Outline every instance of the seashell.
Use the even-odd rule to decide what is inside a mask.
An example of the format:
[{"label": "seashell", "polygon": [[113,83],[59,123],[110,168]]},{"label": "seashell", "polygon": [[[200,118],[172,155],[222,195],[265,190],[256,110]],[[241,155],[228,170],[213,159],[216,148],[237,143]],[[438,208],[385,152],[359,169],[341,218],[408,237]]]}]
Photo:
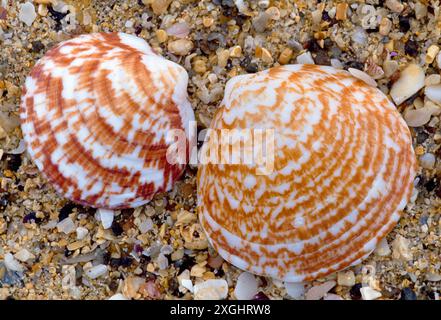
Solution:
[{"label": "seashell", "polygon": [[[393,228],[412,193],[416,162],[409,130],[395,107],[382,92],[351,76],[348,72],[325,66],[307,65],[285,65],[254,74],[236,76],[227,83],[224,98],[210,125],[211,130],[201,150],[198,177],[198,212],[201,224],[210,242],[223,258],[240,269],[289,282],[299,282],[319,278],[357,263],[369,255],[384,236]],[[219,155],[216,142],[222,129],[252,129],[239,136],[240,131],[231,132],[231,143],[242,140],[241,145],[260,142],[252,136],[262,132],[254,129],[267,129],[267,135],[274,138],[266,140],[266,161],[237,161],[233,164],[224,157],[217,159],[209,154]],[[239,148],[238,152],[244,154],[250,150]],[[252,148],[251,154],[260,152]]]},{"label": "seashell", "polygon": [[390,94],[394,102],[399,105],[421,89],[424,85],[425,75],[424,70],[419,66],[415,64],[410,64],[402,71],[399,79],[393,84],[391,89]]},{"label": "seashell", "polygon": [[147,203],[156,193],[169,190],[185,169],[185,161],[167,161],[167,150],[171,143],[166,134],[174,129],[184,131],[189,139],[189,123],[195,118],[186,91],[188,75],[182,67],[154,53],[145,40],[123,33],[97,33],[77,37],[62,43],[49,51],[35,66],[26,80],[21,107],[22,129],[29,153],[37,166],[52,183],[58,192],[76,202],[94,207],[115,208],[134,207]]},{"label": "seashell", "polygon": [[356,78],[357,78],[369,85],[373,87],[377,87],[377,83],[376,82],[371,76],[364,72],[360,70],[353,68],[348,68],[348,72]]}]

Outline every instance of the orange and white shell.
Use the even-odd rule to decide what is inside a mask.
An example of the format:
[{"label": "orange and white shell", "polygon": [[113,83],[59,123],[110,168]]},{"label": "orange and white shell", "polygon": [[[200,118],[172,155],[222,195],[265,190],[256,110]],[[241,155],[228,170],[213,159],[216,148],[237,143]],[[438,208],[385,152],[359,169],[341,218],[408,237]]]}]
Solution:
[{"label": "orange and white shell", "polygon": [[64,42],[53,48],[37,63],[26,80],[21,105],[21,115],[22,129],[29,153],[36,165],[52,183],[58,192],[76,202],[95,207],[115,208],[136,207],[149,201],[156,193],[169,190],[183,172],[186,163],[171,164],[167,161],[166,154],[169,144],[166,134],[172,129],[181,130],[189,136],[189,123],[194,120],[193,110],[187,98],[188,75],[182,67],[154,53],[148,44],[140,38],[122,33],[96,33],[77,37]]},{"label": "orange and white shell", "polygon": [[259,169],[259,163],[247,164],[226,164],[202,163],[198,173],[198,212],[201,223],[211,243],[223,258],[239,268],[258,274],[292,282],[316,279],[358,263],[372,252],[378,243],[396,224],[411,195],[415,173],[415,161],[409,129],[394,106],[383,93],[345,71],[323,66],[307,65],[286,65],[250,75],[237,76],[227,83],[224,99],[211,124],[212,131],[202,149],[203,154],[209,150],[217,150],[215,145],[221,138],[211,139],[212,133],[227,129],[274,129],[274,169],[267,175]]}]

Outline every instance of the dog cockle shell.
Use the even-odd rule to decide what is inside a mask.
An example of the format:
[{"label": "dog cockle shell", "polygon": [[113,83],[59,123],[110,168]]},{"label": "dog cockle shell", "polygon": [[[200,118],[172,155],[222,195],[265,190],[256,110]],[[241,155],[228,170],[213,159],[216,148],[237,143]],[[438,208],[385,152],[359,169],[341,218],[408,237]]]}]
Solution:
[{"label": "dog cockle shell", "polygon": [[183,172],[186,163],[167,161],[167,150],[170,144],[166,134],[171,130],[182,130],[190,138],[190,122],[194,120],[194,114],[187,97],[188,76],[184,68],[156,54],[143,39],[123,33],[95,33],[77,37],[61,43],[47,52],[45,56],[37,62],[25,82],[21,106],[22,129],[30,156],[59,193],[74,201],[85,205],[112,209],[139,206],[149,201],[156,193],[169,190]]},{"label": "dog cockle shell", "polygon": [[[292,282],[316,279],[358,263],[372,252],[378,243],[396,224],[411,195],[415,173],[415,158],[409,130],[396,108],[381,91],[354,77],[348,72],[330,67],[311,65],[285,65],[250,75],[237,76],[227,83],[224,98],[210,125],[215,132],[228,129],[274,129],[274,170],[262,174],[257,163],[249,164],[201,163],[198,174],[198,212],[201,223],[211,243],[224,259],[238,267],[253,273]],[[213,148],[215,139],[208,138],[202,149],[202,154]]]}]

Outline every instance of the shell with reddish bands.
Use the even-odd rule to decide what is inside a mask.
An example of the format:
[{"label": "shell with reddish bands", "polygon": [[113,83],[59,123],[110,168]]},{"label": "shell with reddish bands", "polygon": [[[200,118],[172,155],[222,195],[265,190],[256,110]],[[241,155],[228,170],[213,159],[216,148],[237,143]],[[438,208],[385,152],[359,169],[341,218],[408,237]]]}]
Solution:
[{"label": "shell with reddish bands", "polygon": [[[415,159],[409,130],[393,104],[378,90],[355,78],[345,71],[322,66],[308,65],[286,65],[254,74],[235,77],[227,83],[224,99],[211,124],[211,130],[226,129],[263,128],[275,130],[274,149],[274,171],[268,175],[256,175],[257,165],[242,164],[228,165],[202,164],[198,173],[198,212],[201,223],[211,243],[223,258],[241,269],[291,282],[316,279],[358,263],[372,252],[378,243],[396,224],[411,194],[415,172]],[[201,152],[211,149],[214,140],[208,139]]]},{"label": "shell with reddish bands", "polygon": [[116,208],[135,207],[148,202],[156,193],[169,190],[183,172],[186,163],[172,164],[166,160],[166,153],[170,143],[167,139],[167,133],[173,129],[185,130],[188,139],[190,134],[189,123],[194,120],[194,114],[187,97],[187,73],[182,67],[154,53],[145,41],[137,37],[121,33],[98,33],[80,36],[64,42],[50,50],[35,66],[26,80],[22,96],[21,115],[22,128],[29,154],[37,166],[52,183],[58,192],[73,201],[94,207]]}]

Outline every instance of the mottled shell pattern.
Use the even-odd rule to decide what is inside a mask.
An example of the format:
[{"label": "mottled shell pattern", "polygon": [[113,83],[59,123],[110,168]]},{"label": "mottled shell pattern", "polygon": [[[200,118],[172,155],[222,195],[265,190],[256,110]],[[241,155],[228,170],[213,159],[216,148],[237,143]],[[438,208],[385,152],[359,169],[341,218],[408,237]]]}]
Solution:
[{"label": "mottled shell pattern", "polygon": [[[411,195],[415,173],[415,160],[409,129],[394,106],[382,92],[357,79],[345,71],[323,66],[307,65],[285,65],[251,75],[236,76],[227,83],[224,99],[211,124],[211,129],[264,128],[275,129],[275,152],[274,171],[268,175],[256,174],[256,165],[225,165],[209,164],[201,165],[198,174],[198,212],[201,223],[215,249],[228,261],[238,267],[256,274],[268,276],[291,282],[316,279],[358,263],[372,252],[378,243],[396,224]],[[210,138],[202,148],[210,148]]]},{"label": "mottled shell pattern", "polygon": [[37,63],[26,80],[21,107],[22,129],[29,153],[36,165],[52,183],[58,192],[76,202],[95,207],[113,208],[136,207],[149,201],[156,193],[169,190],[184,170],[185,164],[171,164],[166,159],[168,144],[166,134],[172,129],[182,129],[190,136],[189,123],[195,118],[187,96],[188,75],[182,67],[154,53],[148,44],[140,38],[122,33],[97,33],[80,36],[64,42],[53,48]]}]

